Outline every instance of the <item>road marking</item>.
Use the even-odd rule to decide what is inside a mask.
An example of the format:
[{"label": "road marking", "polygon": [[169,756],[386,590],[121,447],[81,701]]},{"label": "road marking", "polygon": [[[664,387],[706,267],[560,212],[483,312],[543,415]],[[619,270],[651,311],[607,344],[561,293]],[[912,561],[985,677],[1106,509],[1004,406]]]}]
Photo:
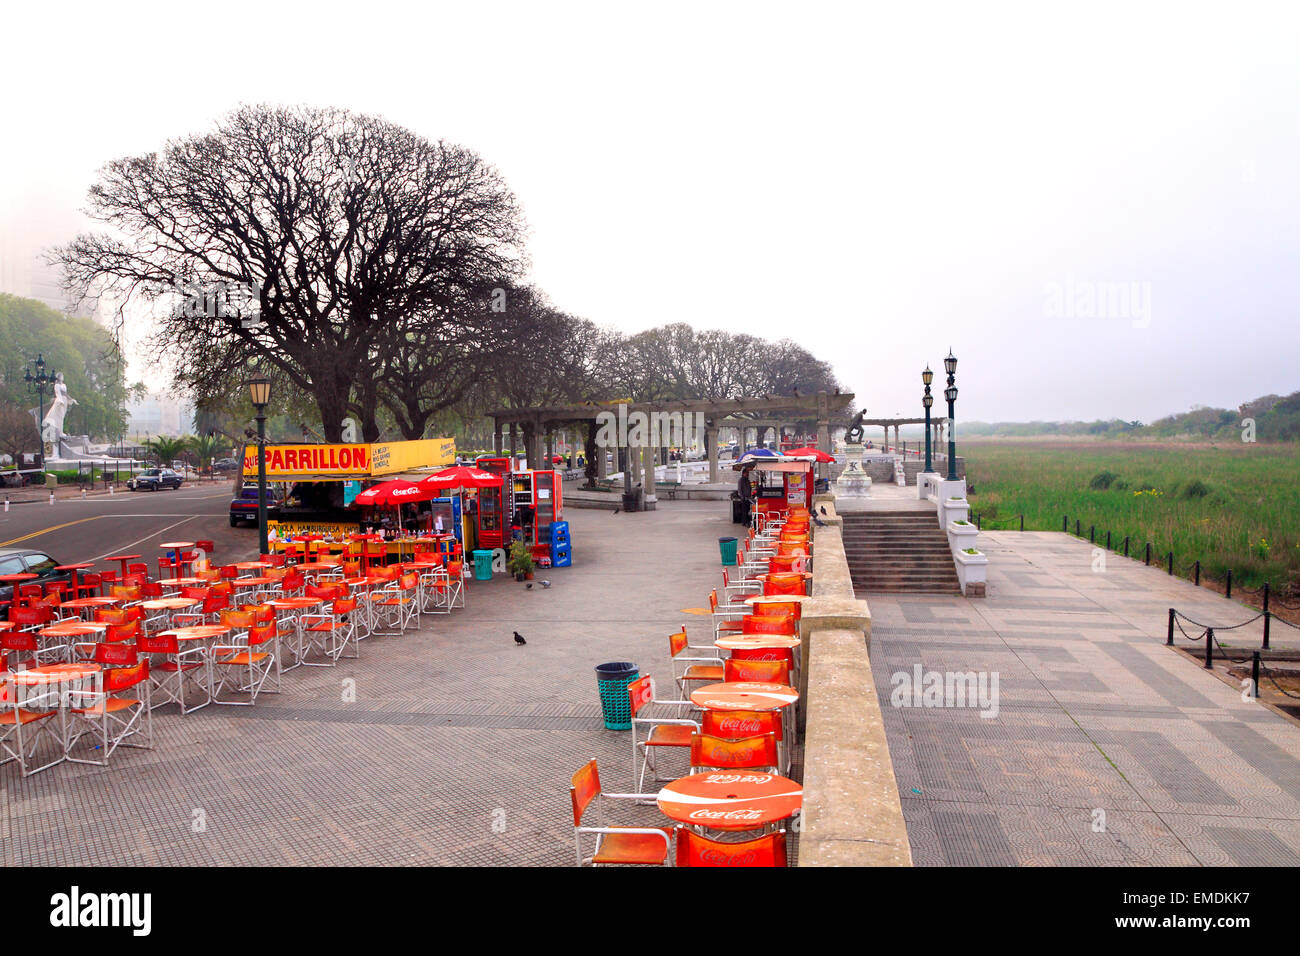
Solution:
[{"label": "road marking", "polygon": [[100,519],[102,516],[92,516],[49,527],[6,541],[0,543],[0,547],[6,547],[48,533],[64,528],[86,522]]},{"label": "road marking", "polygon": [[119,548],[115,548],[101,555],[88,560],[97,562],[114,553],[124,553],[131,548],[140,543],[148,540],[154,537],[159,537],[171,529],[181,524],[198,517],[206,517],[201,515],[193,515],[149,534],[126,545]]}]

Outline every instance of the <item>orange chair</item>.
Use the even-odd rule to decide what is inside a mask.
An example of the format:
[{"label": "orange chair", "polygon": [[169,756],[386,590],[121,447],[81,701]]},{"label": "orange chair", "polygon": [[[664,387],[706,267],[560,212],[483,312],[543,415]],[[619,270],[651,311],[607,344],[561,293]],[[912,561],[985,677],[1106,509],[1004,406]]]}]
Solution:
[{"label": "orange chair", "polygon": [[399,576],[395,583],[378,591],[371,592],[372,606],[383,618],[390,630],[376,632],[382,635],[403,635],[408,626],[418,626],[418,593],[419,583],[417,574],[410,572]]},{"label": "orange chair", "polygon": [[688,827],[677,827],[676,832],[676,851],[675,866],[682,867],[787,867],[786,831],[782,830],[740,843],[727,843],[711,840],[694,832]]},{"label": "orange chair", "polygon": [[[670,701],[654,699],[655,686],[653,678],[647,675],[629,684],[628,689],[632,728],[633,762],[633,774],[636,779],[638,792],[643,791],[646,771],[652,772],[652,782],[664,782],[677,777],[659,777],[653,754],[662,748],[679,749],[689,754],[692,737],[702,729],[698,722],[686,718],[663,716],[639,716],[649,707],[692,707],[689,700]],[[647,730],[643,739],[638,733],[639,727]]]},{"label": "orange chair", "polygon": [[724,661],[724,681],[729,682],[753,682],[772,683],[790,685],[790,667],[785,661],[746,660],[732,657]]},{"label": "orange chair", "polygon": [[[299,619],[305,635],[311,635],[313,645],[319,637],[321,649],[327,658],[330,666],[334,666],[341,657],[359,658],[359,650],[357,620],[358,599],[335,597],[326,608],[326,613],[304,614]],[[350,641],[354,652],[349,656],[345,652]],[[310,665],[317,662],[303,662]]]},{"label": "orange chair", "polygon": [[[0,685],[0,766],[16,760],[22,776],[25,777],[58,764],[65,758],[65,752],[59,719],[50,720],[61,712],[57,709],[61,691],[55,687],[39,692],[32,688],[18,688],[12,674],[5,674]],[[29,766],[43,738],[47,740],[56,748],[57,757],[41,766]],[[7,637],[11,632],[5,632],[0,638]]]},{"label": "orange chair", "polygon": [[763,595],[803,595],[807,593],[806,579],[803,574],[788,573],[790,574],[768,574],[763,582]]},{"label": "orange chair", "polygon": [[717,684],[725,679],[722,660],[717,656],[715,647],[713,656],[702,656],[698,657],[682,656],[689,650],[704,650],[700,648],[693,648],[689,645],[685,627],[682,630],[669,636],[670,653],[674,679],[678,686],[679,693],[683,699],[689,697],[687,685],[691,683]]},{"label": "orange chair", "polygon": [[[574,823],[576,857],[578,865],[667,865],[670,857],[671,834],[663,828],[633,827],[583,826],[583,817],[594,801],[598,817],[603,817],[601,800],[623,800],[637,802],[654,799],[652,794],[610,794],[602,791],[596,762],[594,758],[572,775],[570,792]],[[590,854],[585,854],[582,841],[584,835],[595,836],[595,841]]]},{"label": "orange chair", "polygon": [[[150,699],[149,660],[137,660],[136,647],[123,644],[99,644],[92,659],[103,666],[101,672],[102,686],[100,690],[74,690],[69,692],[69,703],[79,705],[69,707],[69,718],[76,732],[70,727],[66,747],[67,759],[72,762],[107,766],[110,757],[119,746],[154,749]],[[70,751],[83,736],[96,743],[97,757],[74,757]],[[138,699],[117,696],[120,692],[136,686],[141,688]],[[126,743],[126,739],[140,732],[143,724],[145,743]]]},{"label": "orange chair", "polygon": [[777,774],[780,760],[775,733],[770,733],[735,739],[728,739],[700,733],[692,736],[690,757],[691,773],[727,769],[753,769]]},{"label": "orange chair", "polygon": [[[136,638],[136,647],[140,654],[153,661],[153,666],[148,675],[151,683],[149,694],[150,709],[176,702],[182,715],[201,709],[212,702],[208,653],[200,644],[187,642],[183,648],[173,632],[166,631],[153,635],[141,631]],[[155,699],[154,690],[162,694],[162,699]],[[191,704],[192,699],[199,699],[201,703]]]},{"label": "orange chair", "polygon": [[[280,671],[277,627],[274,622],[254,625],[226,643],[213,646],[211,664],[213,674],[212,703],[227,705],[252,706],[273,671],[276,675],[275,692],[280,691]],[[248,700],[221,699],[220,694],[229,682],[237,694],[248,694]],[[215,677],[218,672],[223,673],[219,682]]]},{"label": "orange chair", "polygon": [[742,634],[794,636],[796,632],[796,625],[794,617],[788,614],[748,615],[742,619]]},{"label": "orange chair", "polygon": [[110,624],[123,624],[128,623],[127,609],[123,608],[96,608],[94,612],[93,618],[95,622]]},{"label": "orange chair", "polygon": [[712,619],[715,639],[723,633],[740,633],[743,623],[739,615],[744,615],[748,613],[750,606],[742,604],[719,604],[716,588],[709,593],[709,606]]}]

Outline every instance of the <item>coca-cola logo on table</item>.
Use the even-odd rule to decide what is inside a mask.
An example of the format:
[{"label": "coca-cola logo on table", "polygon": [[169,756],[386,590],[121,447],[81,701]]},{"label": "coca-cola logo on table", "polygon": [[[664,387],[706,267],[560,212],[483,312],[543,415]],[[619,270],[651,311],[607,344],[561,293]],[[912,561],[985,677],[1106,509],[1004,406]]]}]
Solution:
[{"label": "coca-cola logo on table", "polygon": [[711,773],[706,775],[705,782],[709,784],[722,785],[731,785],[741,783],[759,784],[760,785],[772,782],[774,777],[768,774],[737,774]]},{"label": "coca-cola logo on table", "polygon": [[762,811],[756,808],[743,808],[731,810],[712,810],[703,808],[694,811],[689,814],[690,819],[713,820],[727,820],[756,821],[761,819]]}]

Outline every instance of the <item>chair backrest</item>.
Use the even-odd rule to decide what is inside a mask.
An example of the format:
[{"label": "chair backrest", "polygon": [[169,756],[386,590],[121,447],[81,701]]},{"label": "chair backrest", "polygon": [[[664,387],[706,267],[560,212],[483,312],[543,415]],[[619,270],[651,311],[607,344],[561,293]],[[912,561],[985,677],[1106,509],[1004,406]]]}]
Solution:
[{"label": "chair backrest", "polygon": [[769,574],[763,584],[763,595],[799,595],[806,594],[806,587],[805,578],[800,574]]},{"label": "chair backrest", "polygon": [[649,674],[637,679],[627,686],[631,716],[635,717],[640,710],[654,699],[654,686],[653,679]]},{"label": "chair backrest", "polygon": [[140,590],[143,597],[148,598],[159,598],[163,596],[163,590],[161,584],[156,581],[145,581],[141,586]]},{"label": "chair backrest", "polygon": [[38,583],[36,584],[19,584],[18,593],[20,598],[29,599],[36,599],[42,597],[44,593],[42,586]]},{"label": "chair backrest", "polygon": [[753,614],[760,616],[774,617],[787,616],[792,616],[797,622],[801,616],[801,603],[797,601],[783,601],[781,602],[767,602],[755,604],[753,608]]},{"label": "chair backrest", "polygon": [[740,843],[725,843],[711,840],[696,833],[688,827],[680,827],[676,829],[677,836],[675,866],[682,867],[787,867],[786,836],[784,830]]},{"label": "chair backrest", "polygon": [[399,581],[400,588],[404,590],[412,590],[418,587],[418,575],[414,573],[405,573],[400,576]]},{"label": "chair backrest", "polygon": [[275,609],[269,605],[264,604],[245,606],[244,610],[248,611],[252,613],[255,626],[261,626],[270,623],[274,623],[276,619]]},{"label": "chair backrest", "polygon": [[463,570],[463,561],[455,560],[457,561],[451,561],[446,564],[446,568],[449,576],[454,579],[458,579],[462,576]]},{"label": "chair backrest", "polygon": [[174,634],[166,631],[151,635],[142,631],[136,637],[137,650],[142,654],[167,654],[174,655],[179,653],[177,638]]},{"label": "chair backrest", "polygon": [[148,564],[140,563],[132,563],[128,565],[127,570],[128,574],[135,574],[147,576],[149,572]]},{"label": "chair backrest", "polygon": [[304,587],[306,583],[306,579],[305,575],[298,571],[290,570],[281,581],[283,591],[295,591]]},{"label": "chair backrest", "polygon": [[572,775],[570,792],[575,827],[581,826],[583,814],[592,801],[602,792],[596,762],[594,758]]},{"label": "chair backrest", "polygon": [[305,596],[325,600],[332,600],[335,596],[337,592],[333,587],[321,585],[307,585],[305,589]]},{"label": "chair backrest", "polygon": [[39,646],[36,632],[32,631],[9,630],[0,633],[0,648],[9,651],[26,651],[33,652],[38,650]]},{"label": "chair backrest", "polygon": [[769,570],[774,573],[801,572],[807,569],[807,557],[800,548],[799,553],[779,553],[769,559]]},{"label": "chair backrest", "polygon": [[117,667],[109,669],[103,672],[103,688],[106,693],[112,693],[120,691],[141,683],[148,679],[149,673],[149,662],[147,658],[129,666]]},{"label": "chair backrest", "polygon": [[692,768],[746,769],[775,768],[779,761],[775,732],[736,739],[729,739],[706,734],[692,733],[690,763]]},{"label": "chair backrest", "polygon": [[225,594],[210,593],[204,600],[202,607],[202,612],[205,616],[216,613],[229,607],[229,597]]},{"label": "chair backrest", "polygon": [[332,603],[331,611],[334,616],[338,617],[352,612],[356,610],[358,603],[357,598],[335,598]]},{"label": "chair backrest", "polygon": [[140,589],[136,587],[131,587],[116,585],[110,588],[110,596],[121,599],[125,601],[133,601],[140,599]]},{"label": "chair backrest", "polygon": [[771,733],[775,734],[778,741],[782,739],[782,721],[779,712],[768,711],[720,710],[707,709],[702,712],[701,725],[701,733],[724,739],[733,740]]},{"label": "chair backrest", "polygon": [[669,636],[670,648],[670,656],[675,657],[687,647],[688,640],[684,629]]},{"label": "chair backrest", "polygon": [[199,600],[205,600],[210,594],[210,589],[205,586],[186,586],[181,588],[181,596],[187,598]]},{"label": "chair backrest", "polygon": [[195,547],[209,555],[215,551],[215,543],[211,540],[197,540],[195,543]]},{"label": "chair backrest", "polygon": [[103,639],[104,642],[115,643],[128,642],[138,637],[142,629],[139,620],[127,623],[113,624],[106,629]]},{"label": "chair backrest", "polygon": [[227,565],[217,569],[220,578],[226,580],[232,580],[238,577],[238,569],[233,565]]},{"label": "chair backrest", "polygon": [[48,623],[52,618],[52,609],[47,605],[42,604],[30,606],[10,608],[10,620],[20,627]]},{"label": "chair backrest", "polygon": [[758,661],[784,661],[793,672],[793,649],[785,648],[745,648],[733,650],[730,655],[733,660]]},{"label": "chair backrest", "polygon": [[128,622],[127,609],[121,608],[97,608],[94,612],[94,620],[97,622],[111,624],[124,624]]},{"label": "chair backrest", "polygon": [[107,667],[125,667],[135,665],[138,659],[138,647],[133,643],[108,643],[102,642],[95,645],[93,661]]},{"label": "chair backrest", "polygon": [[252,627],[248,630],[248,642],[250,646],[258,645],[271,640],[276,636],[276,628],[274,622],[262,624]]},{"label": "chair backrest", "polygon": [[253,613],[245,609],[228,609],[220,611],[220,619],[222,624],[235,628],[249,628],[256,622]]},{"label": "chair backrest", "polygon": [[210,568],[206,568],[195,571],[195,576],[210,582],[219,582],[221,577],[219,569]]},{"label": "chair backrest", "polygon": [[751,615],[745,616],[742,620],[742,633],[747,634],[793,636],[795,632],[795,620],[793,615]]},{"label": "chair backrest", "polygon": [[724,682],[755,682],[772,683],[790,685],[790,670],[786,661],[769,661],[753,660],[731,657],[724,662]]},{"label": "chair backrest", "polygon": [[718,605],[717,593],[716,588],[710,591],[709,600],[710,612],[716,613]]},{"label": "chair backrest", "polygon": [[102,575],[98,573],[86,573],[81,576],[79,586],[99,588],[103,580]]}]

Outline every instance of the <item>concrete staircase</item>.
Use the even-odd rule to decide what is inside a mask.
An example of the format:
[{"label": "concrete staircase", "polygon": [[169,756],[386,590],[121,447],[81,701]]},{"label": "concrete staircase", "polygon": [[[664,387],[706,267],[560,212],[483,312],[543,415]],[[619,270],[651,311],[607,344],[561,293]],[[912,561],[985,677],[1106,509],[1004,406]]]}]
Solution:
[{"label": "concrete staircase", "polygon": [[915,510],[843,514],[843,541],[854,588],[870,592],[961,593],[947,536],[938,526],[935,511]]}]

